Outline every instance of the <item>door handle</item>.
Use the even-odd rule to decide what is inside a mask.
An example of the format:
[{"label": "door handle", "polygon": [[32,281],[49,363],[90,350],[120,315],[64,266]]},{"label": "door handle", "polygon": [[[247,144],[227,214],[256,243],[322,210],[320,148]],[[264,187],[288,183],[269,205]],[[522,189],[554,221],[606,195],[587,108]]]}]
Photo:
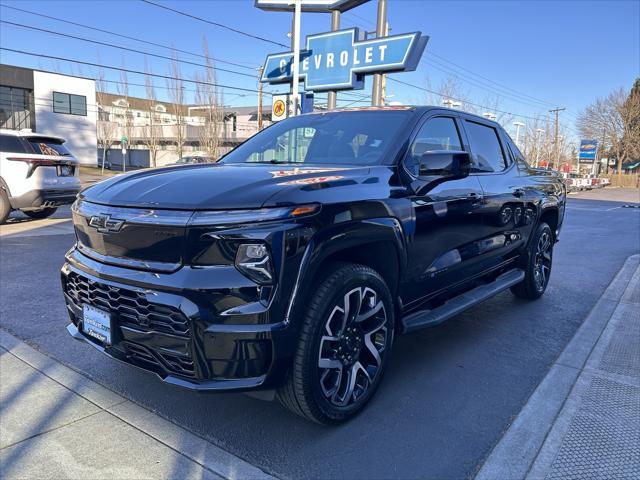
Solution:
[{"label": "door handle", "polygon": [[477,203],[481,201],[482,200],[482,196],[474,192],[472,192],[467,195],[466,199],[472,202],[473,203]]},{"label": "door handle", "polygon": [[524,190],[520,188],[517,188],[512,191],[513,196],[519,198],[523,196],[524,196]]}]

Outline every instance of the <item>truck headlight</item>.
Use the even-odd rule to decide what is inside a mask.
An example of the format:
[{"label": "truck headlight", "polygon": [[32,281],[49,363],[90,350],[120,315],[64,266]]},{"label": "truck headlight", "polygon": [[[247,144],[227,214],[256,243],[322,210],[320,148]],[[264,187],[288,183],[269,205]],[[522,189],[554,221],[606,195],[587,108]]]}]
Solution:
[{"label": "truck headlight", "polygon": [[264,244],[241,244],[238,248],[235,260],[235,265],[238,270],[246,276],[261,285],[265,285],[272,284],[274,275],[270,253],[268,247]]}]

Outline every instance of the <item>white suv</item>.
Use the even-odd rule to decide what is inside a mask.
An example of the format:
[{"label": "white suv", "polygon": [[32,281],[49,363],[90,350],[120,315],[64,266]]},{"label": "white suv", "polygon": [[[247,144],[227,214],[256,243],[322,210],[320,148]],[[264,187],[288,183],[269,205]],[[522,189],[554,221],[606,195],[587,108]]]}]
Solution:
[{"label": "white suv", "polygon": [[0,224],[4,223],[12,210],[19,209],[31,218],[44,218],[53,214],[59,205],[71,204],[80,190],[78,161],[64,145],[65,140],[58,137],[35,133],[30,130],[19,131],[0,129]]}]

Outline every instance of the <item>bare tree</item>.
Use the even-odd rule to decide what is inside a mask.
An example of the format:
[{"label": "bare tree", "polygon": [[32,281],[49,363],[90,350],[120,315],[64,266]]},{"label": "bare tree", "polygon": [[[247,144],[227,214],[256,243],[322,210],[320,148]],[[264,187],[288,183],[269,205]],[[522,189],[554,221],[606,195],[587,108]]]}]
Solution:
[{"label": "bare tree", "polygon": [[172,103],[171,112],[175,118],[176,123],[175,128],[175,139],[178,158],[182,157],[186,134],[185,118],[184,113],[184,88],[181,68],[175,50],[172,54],[172,59],[170,65],[170,73],[167,82],[167,86],[169,93],[170,99]]},{"label": "bare tree", "polygon": [[195,102],[199,105],[203,113],[202,116],[203,120],[202,124],[199,128],[199,142],[200,148],[215,158],[218,156],[218,150],[222,142],[224,114],[222,97],[222,93],[218,88],[216,82],[216,72],[215,67],[209,53],[208,43],[205,36],[203,39],[203,52],[206,59],[206,65],[204,75],[197,72],[194,78],[196,82]]},{"label": "bare tree", "polygon": [[146,119],[142,128],[143,138],[143,142],[149,151],[151,167],[156,167],[157,154],[160,146],[161,132],[162,127],[157,109],[157,99],[156,92],[152,77],[149,73],[147,62],[145,60],[145,81],[146,95],[148,103],[148,122]]},{"label": "bare tree", "polygon": [[579,114],[577,123],[580,133],[586,138],[602,138],[608,150],[617,160],[617,174],[622,175],[622,166],[626,159],[638,153],[640,141],[640,93],[636,88],[630,94],[622,88],[614,91],[604,98],[599,98]]},{"label": "bare tree", "polygon": [[[124,99],[124,104],[120,107],[122,112],[123,112],[120,124],[121,133],[126,137],[128,142],[131,144],[132,140],[133,116],[129,100],[129,85],[127,72],[123,69],[120,73],[120,83],[118,83],[117,88],[118,94]],[[126,159],[123,155],[123,171],[126,171]],[[124,68],[124,61],[123,66]]]},{"label": "bare tree", "polygon": [[106,83],[104,71],[100,69],[96,83],[96,97],[98,114],[96,133],[98,146],[103,150],[102,157],[102,172],[104,172],[105,163],[107,159],[108,153],[113,143],[116,134],[117,124],[113,122],[106,108],[108,102],[106,94]]}]

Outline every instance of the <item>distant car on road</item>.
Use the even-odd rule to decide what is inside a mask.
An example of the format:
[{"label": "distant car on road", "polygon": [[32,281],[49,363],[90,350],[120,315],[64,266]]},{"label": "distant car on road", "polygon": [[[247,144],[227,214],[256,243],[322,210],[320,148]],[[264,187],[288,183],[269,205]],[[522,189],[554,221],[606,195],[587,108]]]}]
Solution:
[{"label": "distant car on road", "polygon": [[33,219],[46,218],[54,213],[58,206],[72,203],[81,187],[79,175],[78,161],[64,145],[65,139],[59,137],[35,133],[30,130],[12,130],[0,129],[0,224],[4,223],[12,210],[20,210]]},{"label": "distant car on road", "polygon": [[192,155],[188,156],[183,156],[174,163],[168,164],[173,166],[178,165],[189,165],[211,163],[216,163],[217,160],[214,157],[206,155]]},{"label": "distant car on road", "polygon": [[543,296],[550,278],[553,252],[564,218],[566,191],[557,172],[532,168],[500,124],[467,113],[432,107],[388,107],[346,110],[295,116],[261,131],[223,157],[218,164],[159,169],[114,177],[85,189],[71,208],[78,242],[67,254],[61,279],[70,320],[68,332],[110,356],[158,374],[168,384],[201,391],[275,390],[283,405],[302,417],[321,423],[339,423],[357,414],[373,395],[388,364],[396,336],[438,324],[509,288],[516,296],[532,300]]}]

